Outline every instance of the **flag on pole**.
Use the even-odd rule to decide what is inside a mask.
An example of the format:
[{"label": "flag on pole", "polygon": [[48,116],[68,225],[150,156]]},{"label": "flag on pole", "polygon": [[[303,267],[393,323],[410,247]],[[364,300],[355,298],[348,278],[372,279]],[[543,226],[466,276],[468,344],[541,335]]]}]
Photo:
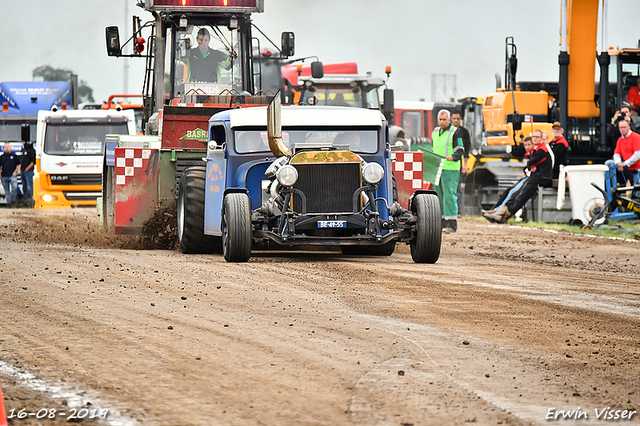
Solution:
[{"label": "flag on pole", "polygon": [[423,181],[431,182],[434,186],[439,185],[439,183],[446,158],[424,148],[418,147],[423,154]]}]

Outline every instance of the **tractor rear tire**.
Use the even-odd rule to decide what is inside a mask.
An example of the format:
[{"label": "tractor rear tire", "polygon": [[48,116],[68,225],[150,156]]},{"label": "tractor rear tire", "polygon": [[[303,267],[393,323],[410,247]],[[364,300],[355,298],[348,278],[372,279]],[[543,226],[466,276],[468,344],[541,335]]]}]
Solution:
[{"label": "tractor rear tire", "polygon": [[106,161],[105,159],[103,170],[102,193],[102,210],[101,215],[103,228],[111,233],[115,228],[115,209],[114,186],[115,182],[114,173],[114,166],[106,166]]},{"label": "tractor rear tire", "polygon": [[197,167],[188,168],[184,170],[180,182],[177,209],[177,220],[178,236],[180,248],[183,253],[191,254],[208,253],[221,253],[221,238],[204,234],[205,190],[206,171],[205,167]]},{"label": "tractor rear tire", "polygon": [[243,193],[229,193],[224,197],[223,208],[222,233],[222,240],[223,252],[225,260],[229,262],[247,262],[251,256],[252,239],[251,230],[251,206],[249,197]]},{"label": "tractor rear tire", "polygon": [[442,234],[441,213],[438,196],[432,194],[419,194],[413,199],[412,208],[417,217],[417,221],[415,227],[415,233],[410,241],[411,255],[415,263],[435,263],[439,258],[441,247]]}]

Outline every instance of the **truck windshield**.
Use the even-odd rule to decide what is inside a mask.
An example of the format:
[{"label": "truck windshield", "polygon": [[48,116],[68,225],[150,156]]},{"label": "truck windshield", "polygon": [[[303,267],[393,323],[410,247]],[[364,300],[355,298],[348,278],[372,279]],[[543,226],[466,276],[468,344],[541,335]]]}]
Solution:
[{"label": "truck windshield", "polygon": [[[305,144],[321,146],[336,146],[340,148],[348,147],[348,150],[358,153],[376,153],[378,149],[378,131],[375,129],[361,129],[357,130],[351,129],[338,130],[334,129],[326,130],[317,129],[311,130],[291,130],[283,129],[282,133],[283,143],[289,148],[294,144]],[[266,132],[257,130],[235,130],[236,152],[240,153],[263,152],[269,152]]]},{"label": "truck windshield", "polygon": [[[0,142],[21,142],[21,122],[17,123],[3,122],[0,121]],[[31,142],[35,142],[35,121],[32,125],[31,137]]]},{"label": "truck windshield", "polygon": [[230,30],[225,26],[205,25],[207,26],[191,26],[185,31],[180,31],[176,33],[175,53],[174,86],[176,90],[175,96],[190,95],[215,95],[226,94],[232,89],[240,90],[242,86],[242,75],[240,69],[241,61],[235,59],[238,54],[238,30]]},{"label": "truck windshield", "polygon": [[51,155],[79,156],[84,155],[100,155],[104,154],[105,138],[106,134],[128,134],[127,123],[111,124],[95,124],[97,123],[85,124],[80,123],[74,124],[50,124],[47,125],[44,143],[44,153]]}]

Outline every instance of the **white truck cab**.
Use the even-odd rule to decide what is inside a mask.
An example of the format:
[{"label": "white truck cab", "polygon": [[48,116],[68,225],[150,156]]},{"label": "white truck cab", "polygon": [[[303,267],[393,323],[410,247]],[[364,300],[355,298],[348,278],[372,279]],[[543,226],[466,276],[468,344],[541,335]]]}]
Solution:
[{"label": "white truck cab", "polygon": [[38,112],[36,143],[36,173],[34,177],[34,199],[36,208],[68,208],[82,206],[95,206],[97,199],[101,194],[104,146],[106,134],[136,134],[135,116],[133,110],[59,110]]}]

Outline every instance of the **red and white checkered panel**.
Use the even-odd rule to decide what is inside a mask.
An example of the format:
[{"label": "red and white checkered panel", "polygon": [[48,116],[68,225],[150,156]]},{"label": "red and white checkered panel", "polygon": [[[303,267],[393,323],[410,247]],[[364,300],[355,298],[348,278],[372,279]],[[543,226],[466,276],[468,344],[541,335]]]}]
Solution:
[{"label": "red and white checkered panel", "polygon": [[146,221],[153,216],[159,197],[158,190],[158,168],[159,154],[158,149],[119,147],[115,147],[115,162],[114,173],[115,177],[114,196],[114,211],[115,230],[117,234],[136,234],[141,232]]},{"label": "red and white checkered panel", "polygon": [[395,152],[395,162],[393,162],[393,171],[397,181],[402,180],[410,183],[412,189],[421,189],[423,186],[423,182],[422,178],[423,174],[423,156],[421,152]]},{"label": "red and white checkered panel", "polygon": [[115,185],[125,185],[133,180],[134,175],[141,174],[143,176],[147,168],[152,149],[144,148],[117,148],[115,151]]},{"label": "red and white checkered panel", "polygon": [[392,170],[396,180],[398,191],[398,202],[404,208],[408,208],[408,201],[411,195],[418,189],[430,189],[431,185],[423,180],[423,154],[420,152],[392,152]]}]

